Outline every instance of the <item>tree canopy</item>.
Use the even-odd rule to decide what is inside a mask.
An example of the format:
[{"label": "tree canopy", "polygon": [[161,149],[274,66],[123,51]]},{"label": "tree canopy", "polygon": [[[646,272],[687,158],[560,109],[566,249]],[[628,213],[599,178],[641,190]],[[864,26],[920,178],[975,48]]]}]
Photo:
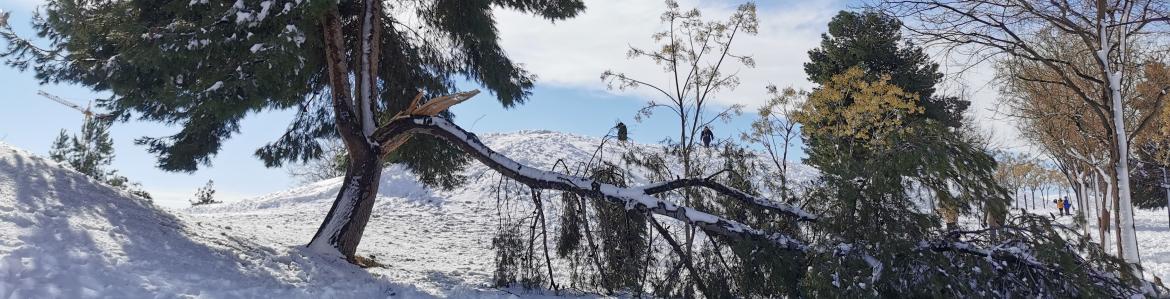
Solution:
[{"label": "tree canopy", "polygon": [[[326,13],[336,6],[345,32],[356,31],[359,4],[354,1],[283,1],[263,0],[215,1],[96,1],[56,0],[47,2],[33,24],[48,46],[6,35],[9,47],[1,55],[11,67],[33,70],[41,82],[72,82],[112,94],[100,104],[121,120],[136,119],[172,124],[182,128],[173,135],[138,139],[158,156],[158,166],[166,170],[190,172],[210,163],[225,139],[240,131],[240,121],[250,114],[272,110],[297,110],[297,114],[281,137],[255,152],[269,166],[317,158],[322,152],[321,140],[336,137],[327,84],[323,38],[320,25]],[[514,0],[468,1],[427,0],[389,2],[380,31],[383,42],[378,77],[382,79],[379,100],[374,106],[376,115],[394,114],[420,91],[431,96],[451,93],[458,79],[485,85],[506,108],[526,101],[535,77],[508,58],[500,47],[492,8],[514,9],[554,21],[571,17],[585,9],[581,0]],[[467,159],[451,148],[422,135],[404,146],[396,158],[424,174],[448,173],[436,170],[464,164]],[[436,150],[448,153],[444,155],[410,154]],[[355,59],[357,47],[347,47],[349,59]],[[348,38],[346,44],[358,43],[356,38]]]},{"label": "tree canopy", "polygon": [[951,127],[961,127],[963,114],[971,102],[954,97],[940,97],[935,95],[935,86],[944,78],[937,63],[932,62],[923,49],[901,35],[902,22],[898,19],[877,11],[840,11],[829,23],[827,33],[823,34],[819,47],[809,51],[810,61],[803,66],[809,80],[815,83],[824,84],[832,79],[835,75],[845,73],[849,68],[858,67],[864,71],[866,81],[876,81],[883,75],[888,75],[890,84],[898,87],[907,93],[917,95],[925,109],[923,116],[937,120]]}]

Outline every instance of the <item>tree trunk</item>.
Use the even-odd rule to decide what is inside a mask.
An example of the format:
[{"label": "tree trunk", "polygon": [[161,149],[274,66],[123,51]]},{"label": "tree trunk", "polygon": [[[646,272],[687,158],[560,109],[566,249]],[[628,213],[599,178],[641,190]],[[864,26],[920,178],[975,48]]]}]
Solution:
[{"label": "tree trunk", "polygon": [[[1051,198],[1048,193],[1048,192],[1047,188],[1043,188],[1039,191],[1041,191],[1041,198],[1044,203],[1047,204],[1048,200],[1052,199]],[[1060,208],[1061,207],[1058,207],[1058,211]]]},{"label": "tree trunk", "polygon": [[1101,176],[1099,172],[1094,175],[1094,190],[1096,194],[1096,204],[1098,208],[1098,222],[1099,238],[1103,250],[1107,250],[1109,242],[1107,234],[1110,230],[1110,211],[1107,205],[1107,201],[1106,196],[1103,196],[1104,192],[1102,192],[1103,187],[1101,185]]},{"label": "tree trunk", "polygon": [[358,100],[351,97],[350,74],[339,14],[336,8],[327,14],[321,25],[324,37],[326,62],[335,120],[338,133],[347,150],[349,164],[343,184],[327,216],[310,242],[308,247],[321,252],[337,252],[351,262],[358,262],[355,254],[371,212],[380,182],[381,168],[381,151],[378,145],[369,138],[373,131],[372,112],[371,104],[378,93],[375,88],[379,44],[378,31],[375,27],[380,27],[380,1],[365,1],[362,26],[360,70],[355,79],[361,87],[357,93]]},{"label": "tree trunk", "polygon": [[1078,208],[1077,208],[1079,217],[1085,222],[1082,230],[1085,237],[1091,239],[1091,234],[1088,227],[1092,216],[1087,203],[1089,202],[1085,193],[1085,188],[1081,174],[1078,172],[1075,180],[1072,185],[1074,195],[1077,199]]},{"label": "tree trunk", "polygon": [[[1111,149],[1113,168],[1113,180],[1115,223],[1118,229],[1116,237],[1119,256],[1132,265],[1140,265],[1140,260],[1133,217],[1128,160],[1129,160],[1128,134],[1125,128],[1124,102],[1122,96],[1123,83],[1122,64],[1113,65],[1111,54],[1116,53],[1120,60],[1126,59],[1127,43],[1130,25],[1123,25],[1129,22],[1130,15],[1128,11],[1122,14],[1121,19],[1109,19],[1105,16],[1112,9],[1121,9],[1117,7],[1111,7],[1103,0],[1097,0],[1097,34],[1098,41],[1097,58],[1109,89],[1107,96],[1110,101],[1109,112],[1111,112],[1113,129]],[[1141,272],[1137,270],[1136,275],[1141,278]],[[1119,38],[1114,45],[1114,37]]]},{"label": "tree trunk", "polygon": [[1032,209],[1036,210],[1036,205],[1037,201],[1036,196],[1036,189],[1034,188],[1030,188],[1030,194],[1032,205]]},{"label": "tree trunk", "polygon": [[350,165],[341,188],[328,214],[309,244],[309,248],[330,250],[334,249],[341,253],[348,261],[355,262],[356,252],[372,210],[380,183],[381,168],[382,163],[377,152],[359,149],[350,149]]}]

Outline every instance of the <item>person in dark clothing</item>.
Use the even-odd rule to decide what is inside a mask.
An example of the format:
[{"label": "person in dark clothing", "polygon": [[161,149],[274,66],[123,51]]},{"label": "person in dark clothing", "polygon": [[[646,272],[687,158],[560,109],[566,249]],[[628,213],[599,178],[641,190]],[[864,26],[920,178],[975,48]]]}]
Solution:
[{"label": "person in dark clothing", "polygon": [[627,127],[622,122],[618,122],[616,126],[615,127],[617,131],[617,139],[620,141],[628,141],[628,136]]},{"label": "person in dark clothing", "polygon": [[709,148],[712,140],[713,140],[713,134],[709,127],[704,126],[704,129],[701,134],[701,139],[703,143],[706,148]]},{"label": "person in dark clothing", "polygon": [[1064,198],[1063,206],[1063,210],[1066,215],[1072,215],[1071,212],[1071,201],[1066,197]]}]

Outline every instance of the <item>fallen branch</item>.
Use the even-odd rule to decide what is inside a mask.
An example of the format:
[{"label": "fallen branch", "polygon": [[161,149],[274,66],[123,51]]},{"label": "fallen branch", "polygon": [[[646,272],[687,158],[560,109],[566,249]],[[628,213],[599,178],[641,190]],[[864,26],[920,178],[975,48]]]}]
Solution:
[{"label": "fallen branch", "polygon": [[[373,137],[382,147],[384,151],[394,150],[393,145],[412,134],[421,133],[441,138],[458,147],[492,169],[509,178],[533,188],[566,191],[589,197],[604,199],[624,206],[628,209],[641,209],[697,226],[708,232],[739,239],[748,238],[770,242],[781,248],[803,251],[807,248],[803,243],[785,234],[764,232],[735,221],[678,205],[674,203],[655,198],[653,194],[664,192],[674,187],[692,183],[686,180],[676,184],[656,183],[647,185],[655,188],[652,193],[645,188],[624,188],[586,178],[562,174],[538,169],[518,163],[492,150],[478,140],[476,136],[443,118],[429,115],[404,115],[395,118],[374,132]],[[706,187],[726,195],[739,198],[748,198],[744,192],[729,192],[735,190],[719,184],[702,183],[693,185]],[[802,219],[815,219],[810,215],[798,209],[778,204],[768,204],[773,209],[792,214]],[[439,103],[429,102],[423,105],[443,105],[448,107],[463,101],[475,93],[464,93],[448,97],[449,101]],[[761,204],[766,202],[753,197],[748,202]]]},{"label": "fallen branch", "polygon": [[[1006,249],[1004,245],[996,246],[989,249],[982,249],[970,243],[958,241],[937,240],[917,249],[922,250],[928,250],[936,252],[951,252],[983,257],[987,259],[997,271],[1001,271],[1008,263],[1025,267],[1056,277],[1056,281],[1063,281],[1066,274],[1060,266],[1055,264],[1046,264],[1037,260],[1034,256],[1019,252],[1018,250]],[[1089,277],[1095,283],[1102,286],[1118,285],[1118,277],[1104,275],[1090,270]],[[1077,267],[1084,267],[1089,262],[1079,257],[1073,260]],[[1115,289],[1120,293],[1129,292],[1133,293],[1137,290]]]},{"label": "fallen branch", "polygon": [[642,188],[646,194],[653,195],[687,187],[703,187],[708,188],[727,196],[765,209],[770,211],[774,211],[796,217],[798,221],[816,221],[817,217],[798,208],[788,205],[774,202],[761,198],[746,193],[717,182],[708,178],[684,178],[671,181],[655,183],[650,184]]},{"label": "fallen branch", "polygon": [[660,224],[653,217],[649,217],[649,221],[668,243],[674,252],[679,255],[680,260],[687,269],[691,277],[705,297],[710,298],[716,298],[707,287],[702,278],[694,267],[692,259],[690,255],[682,249],[680,244],[672,237],[670,235],[669,231]]}]

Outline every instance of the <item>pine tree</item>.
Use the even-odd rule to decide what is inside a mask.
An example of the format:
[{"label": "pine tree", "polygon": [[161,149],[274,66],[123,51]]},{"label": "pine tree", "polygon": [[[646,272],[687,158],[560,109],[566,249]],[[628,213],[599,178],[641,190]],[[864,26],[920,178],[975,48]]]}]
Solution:
[{"label": "pine tree", "polygon": [[318,249],[331,248],[353,261],[376,194],[384,158],[399,159],[430,183],[450,186],[459,178],[448,175],[467,162],[458,152],[426,135],[413,138],[396,153],[384,153],[370,139],[382,115],[394,115],[421,93],[427,98],[453,93],[457,78],[464,78],[490,89],[503,106],[509,107],[526,101],[534,77],[508,58],[500,47],[493,12],[498,8],[517,10],[554,21],[572,17],[585,8],[578,0],[400,1],[299,1],[243,0],[234,2],[189,0],[88,2],[69,0],[51,0],[44,4],[45,17],[34,20],[34,27],[51,45],[37,46],[8,34],[1,36],[9,41],[9,50],[0,54],[13,67],[33,70],[42,82],[71,81],[112,95],[100,104],[121,120],[133,118],[179,125],[180,131],[162,138],[142,137],[137,142],[158,156],[158,166],[166,170],[190,172],[210,163],[224,141],[239,131],[239,122],[253,112],[292,109],[298,114],[282,136],[255,152],[269,167],[320,157],[322,140],[340,139],[346,147],[349,164],[346,183],[310,245]]},{"label": "pine tree", "polygon": [[128,178],[120,175],[109,167],[115,156],[112,139],[109,135],[110,122],[95,118],[87,118],[83,123],[81,135],[70,135],[63,129],[54,141],[49,152],[50,159],[63,164],[91,178],[144,199],[151,199],[150,194],[141,188],[138,183],[130,182]]},{"label": "pine tree", "polygon": [[1166,207],[1168,203],[1166,194],[1167,190],[1162,185],[1169,180],[1166,176],[1170,176],[1170,165],[1159,156],[1165,155],[1170,145],[1165,141],[1158,142],[1150,141],[1138,145],[1134,160],[1138,161],[1132,169],[1133,173],[1133,181],[1134,204],[1140,208],[1149,209]]},{"label": "pine tree", "polygon": [[[1005,191],[994,183],[994,159],[970,143],[970,136],[962,129],[962,113],[969,103],[956,98],[936,96],[934,86],[942,77],[937,65],[917,46],[901,38],[901,24],[896,18],[873,11],[839,13],[829,24],[829,32],[822,36],[821,46],[809,52],[811,61],[804,66],[810,80],[820,84],[796,118],[801,123],[808,154],[807,163],[821,169],[825,184],[833,186],[843,200],[892,197],[908,200],[903,184],[912,183],[931,192],[941,207],[960,209],[954,212],[970,213],[972,206],[987,207],[995,216],[1004,213],[1006,198]],[[856,212],[856,203],[847,203],[848,211]],[[880,212],[874,215],[897,215]],[[976,200],[993,204],[979,204]]]},{"label": "pine tree", "polygon": [[901,36],[902,23],[898,19],[876,11],[864,11],[860,12],[842,11],[829,22],[828,32],[822,35],[822,40],[819,47],[809,51],[810,61],[803,66],[809,80],[821,85],[852,67],[862,68],[866,81],[873,82],[883,75],[888,75],[890,84],[898,87],[908,94],[916,94],[925,111],[921,116],[933,119],[949,127],[961,127],[963,113],[971,103],[955,97],[935,96],[935,85],[941,81],[943,74],[938,71],[938,67],[921,48]]},{"label": "pine tree", "polygon": [[209,180],[204,186],[200,188],[196,191],[195,196],[190,202],[192,206],[204,205],[211,204],[222,203],[214,199],[214,195],[216,191],[214,188],[212,180]]},{"label": "pine tree", "polygon": [[50,150],[50,158],[56,162],[63,163],[75,170],[96,180],[103,181],[112,173],[107,168],[114,158],[113,143],[108,133],[109,123],[87,118],[83,123],[81,135],[69,136],[65,130],[61,131]]},{"label": "pine tree", "polygon": [[72,167],[70,152],[72,148],[70,137],[66,130],[62,129],[50,148],[49,155],[50,159],[59,163],[64,163]]}]

